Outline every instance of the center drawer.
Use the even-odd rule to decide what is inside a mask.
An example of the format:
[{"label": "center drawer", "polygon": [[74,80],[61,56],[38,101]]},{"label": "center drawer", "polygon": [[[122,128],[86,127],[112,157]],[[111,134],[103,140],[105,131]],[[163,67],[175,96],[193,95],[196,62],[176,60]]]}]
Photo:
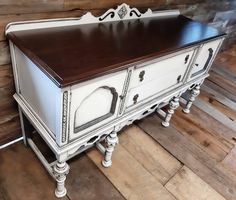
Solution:
[{"label": "center drawer", "polygon": [[[130,88],[133,88],[146,83],[155,79],[161,78],[162,76],[166,76],[165,77],[169,75],[170,77],[174,75],[176,77],[179,75],[183,75],[192,57],[194,50],[192,50],[181,54],[173,56],[174,57],[167,58],[163,60],[155,62],[151,64],[147,63],[142,64],[137,66],[134,71],[132,77],[130,84]],[[183,77],[179,78],[182,79]]]},{"label": "center drawer", "polygon": [[186,73],[190,62],[194,52],[194,50],[190,50],[175,56],[150,64],[139,66],[134,71],[132,75],[126,105],[127,108],[142,101],[151,96],[156,94],[160,92],[160,93],[168,91],[172,88],[176,87],[181,84]]}]

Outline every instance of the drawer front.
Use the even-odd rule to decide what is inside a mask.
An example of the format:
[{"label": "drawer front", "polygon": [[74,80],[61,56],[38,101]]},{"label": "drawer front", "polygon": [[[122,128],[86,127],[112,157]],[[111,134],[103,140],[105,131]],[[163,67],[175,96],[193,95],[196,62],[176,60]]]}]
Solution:
[{"label": "drawer front", "polygon": [[[134,70],[130,84],[130,88],[133,88],[146,83],[150,81],[164,77],[167,78],[169,74],[170,78],[174,75],[176,76],[179,72],[179,75],[183,75],[185,71],[191,60],[194,50],[193,50],[185,52],[179,55],[174,56],[158,62],[141,67],[139,66]],[[176,79],[172,81],[176,82]],[[183,78],[182,76],[180,79]]]},{"label": "drawer front", "polygon": [[208,69],[209,63],[210,65],[212,61],[215,56],[216,52],[217,54],[218,46],[220,45],[221,41],[221,39],[217,39],[219,40],[212,41],[207,43],[203,45],[199,51],[199,54],[198,54],[196,59],[194,63],[193,64],[190,76],[190,78],[192,78],[199,75],[204,73]]},{"label": "drawer front", "polygon": [[[139,68],[134,71],[132,83],[128,93],[126,104],[126,108],[131,106],[136,105],[142,101],[158,93],[162,94],[182,84],[182,81],[187,71],[189,63],[194,52],[194,50],[187,52],[170,58],[166,60],[161,61],[142,68]],[[139,73],[145,69],[145,75],[147,75],[145,80],[141,85],[139,82]],[[139,86],[133,87],[135,85]]]},{"label": "drawer front", "polygon": [[119,97],[122,93],[125,80],[126,76],[126,71],[116,73],[112,74],[91,80],[72,87],[71,89],[72,93],[71,98],[70,123],[69,139],[71,140],[82,136],[88,132],[110,121],[116,117],[118,110],[120,102],[120,98]]},{"label": "drawer front", "polygon": [[[166,92],[180,85],[182,83],[177,83],[177,76],[171,76],[173,77],[168,76],[168,79],[164,78],[158,79],[147,83],[135,88],[130,89],[128,95],[126,106],[126,108],[137,105],[143,101],[156,94],[159,93],[161,94]],[[172,81],[166,81],[170,78],[173,78]]]}]

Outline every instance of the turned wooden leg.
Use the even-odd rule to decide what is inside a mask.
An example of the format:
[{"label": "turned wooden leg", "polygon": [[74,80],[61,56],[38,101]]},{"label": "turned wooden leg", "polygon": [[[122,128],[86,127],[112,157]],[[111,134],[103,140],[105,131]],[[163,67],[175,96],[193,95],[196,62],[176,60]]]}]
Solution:
[{"label": "turned wooden leg", "polygon": [[179,104],[179,97],[175,97],[170,101],[169,106],[169,108],[164,119],[164,121],[162,121],[162,124],[164,127],[168,127],[169,125],[170,120],[173,114],[174,114],[174,110],[178,108]]},{"label": "turned wooden leg", "polygon": [[54,166],[53,171],[54,169],[54,174],[56,179],[57,185],[55,192],[56,197],[60,198],[65,196],[67,192],[66,187],[65,189],[65,184],[66,176],[69,172],[69,165],[65,162],[57,162]]},{"label": "turned wooden leg", "polygon": [[183,110],[184,113],[189,113],[190,111],[190,109],[197,96],[200,94],[200,87],[198,84],[196,87],[191,90],[191,95],[185,106],[185,108]]},{"label": "turned wooden leg", "polygon": [[105,167],[110,167],[112,164],[112,159],[111,161],[112,155],[112,154],[116,145],[117,143],[118,145],[118,139],[117,134],[114,130],[112,133],[108,135],[105,141],[106,141],[107,146],[105,150],[104,159],[103,161],[102,159],[102,165]]}]

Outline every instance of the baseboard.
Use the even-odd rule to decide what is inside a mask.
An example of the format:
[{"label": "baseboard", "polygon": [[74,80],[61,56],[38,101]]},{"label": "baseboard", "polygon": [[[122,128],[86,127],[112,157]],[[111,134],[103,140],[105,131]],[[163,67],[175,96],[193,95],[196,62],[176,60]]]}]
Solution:
[{"label": "baseboard", "polygon": [[0,150],[9,146],[19,141],[23,140],[23,137],[19,137],[21,138],[18,138],[8,143],[4,144],[0,146]]}]

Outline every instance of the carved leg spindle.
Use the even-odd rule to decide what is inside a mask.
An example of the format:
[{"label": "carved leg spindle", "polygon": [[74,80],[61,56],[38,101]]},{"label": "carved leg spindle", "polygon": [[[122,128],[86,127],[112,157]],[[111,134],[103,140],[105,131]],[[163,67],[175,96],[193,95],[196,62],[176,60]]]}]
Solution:
[{"label": "carved leg spindle", "polygon": [[198,84],[196,87],[191,90],[191,95],[185,106],[185,108],[183,110],[184,113],[189,113],[190,111],[190,109],[197,96],[200,94],[200,87]]},{"label": "carved leg spindle", "polygon": [[107,146],[105,151],[104,160],[102,160],[102,165],[105,167],[110,167],[112,164],[112,159],[111,161],[112,155],[112,154],[116,145],[117,143],[118,145],[118,139],[117,134],[114,130],[112,133],[107,136],[106,140]]},{"label": "carved leg spindle", "polygon": [[164,121],[162,121],[162,124],[164,127],[168,127],[169,125],[170,120],[173,114],[174,114],[174,110],[178,108],[179,104],[179,97],[175,97],[170,101],[169,106],[169,108],[166,114]]},{"label": "carved leg spindle", "polygon": [[65,189],[65,184],[66,176],[69,172],[69,165],[65,162],[57,162],[57,164],[53,166],[55,167],[53,168],[57,184],[57,189],[56,187],[55,193],[56,197],[60,198],[65,196],[67,192],[66,187]]}]

